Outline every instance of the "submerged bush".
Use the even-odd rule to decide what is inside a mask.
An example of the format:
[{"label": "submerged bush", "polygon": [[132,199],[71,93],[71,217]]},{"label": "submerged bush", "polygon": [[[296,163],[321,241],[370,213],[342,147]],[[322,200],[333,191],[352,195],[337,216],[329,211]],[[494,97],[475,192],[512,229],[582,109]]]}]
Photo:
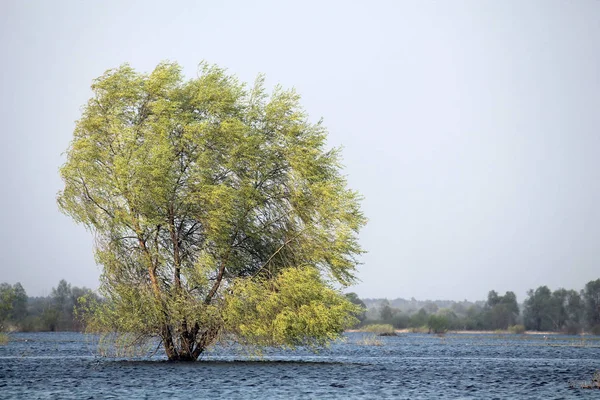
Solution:
[{"label": "submerged bush", "polygon": [[575,382],[571,382],[570,385],[571,388],[592,389],[600,389],[600,371],[596,371],[593,376],[591,381]]}]

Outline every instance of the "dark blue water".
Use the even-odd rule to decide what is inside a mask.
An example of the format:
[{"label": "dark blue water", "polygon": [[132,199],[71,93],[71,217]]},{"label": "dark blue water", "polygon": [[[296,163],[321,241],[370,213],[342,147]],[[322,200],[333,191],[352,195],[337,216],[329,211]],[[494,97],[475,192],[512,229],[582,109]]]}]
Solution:
[{"label": "dark blue water", "polygon": [[569,382],[590,380],[594,371],[600,369],[600,339],[563,336],[549,337],[527,335],[446,335],[443,339],[434,335],[414,334],[379,338],[381,346],[360,344],[365,334],[348,333],[345,342],[337,343],[317,354],[305,350],[291,351],[266,351],[261,361],[250,359],[233,349],[218,348],[196,363],[170,363],[162,361],[163,354],[143,359],[111,359],[97,356],[94,340],[77,333],[11,334],[11,341],[0,349],[0,399],[107,399],[114,398],[137,399],[220,399],[307,398],[330,399],[385,399],[469,399],[473,398],[500,399],[526,398],[541,399],[600,398],[600,390],[571,389]]}]

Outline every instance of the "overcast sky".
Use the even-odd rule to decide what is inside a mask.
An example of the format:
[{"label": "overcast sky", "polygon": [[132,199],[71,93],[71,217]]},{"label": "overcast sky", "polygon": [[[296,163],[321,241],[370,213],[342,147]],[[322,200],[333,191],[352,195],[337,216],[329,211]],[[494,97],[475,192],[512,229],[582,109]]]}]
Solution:
[{"label": "overcast sky", "polygon": [[363,209],[370,221],[360,237],[366,251],[359,274],[362,282],[352,289],[362,297],[474,300],[485,298],[489,290],[514,291],[522,302],[528,289],[543,285],[579,289],[587,282],[600,277],[600,2],[596,1],[340,1],[255,2],[58,1],[1,0],[0,5],[0,179],[0,282],[21,282],[30,295],[47,295],[62,277],[75,285],[96,288],[101,270],[94,262],[92,234],[58,211],[55,198],[62,185],[58,172],[82,106],[91,95],[90,83],[106,70],[127,62],[140,71],[150,72],[160,60],[179,61],[188,77],[195,76],[197,64],[203,60],[225,67],[243,81],[252,82],[258,73],[266,73],[268,84],[296,87],[312,120],[325,119],[331,146],[344,145],[343,157],[350,186],[365,195]]}]

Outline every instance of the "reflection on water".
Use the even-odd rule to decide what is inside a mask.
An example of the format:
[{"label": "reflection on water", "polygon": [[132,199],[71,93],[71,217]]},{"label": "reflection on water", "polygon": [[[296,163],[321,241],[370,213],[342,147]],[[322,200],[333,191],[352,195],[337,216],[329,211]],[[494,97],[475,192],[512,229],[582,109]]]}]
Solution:
[{"label": "reflection on water", "polygon": [[173,398],[182,399],[214,398],[239,399],[286,398],[340,398],[404,398],[408,399],[461,398],[511,399],[516,398],[546,399],[557,398],[600,398],[598,391],[569,388],[569,382],[589,380],[595,370],[600,369],[600,341],[593,337],[494,335],[448,335],[444,337],[416,334],[380,338],[381,346],[366,346],[363,333],[348,333],[345,342],[337,343],[317,354],[302,350],[292,351],[267,350],[261,360],[250,360],[233,349],[217,348],[197,363],[167,363],[160,352],[149,359],[115,360],[97,356],[94,340],[77,333],[12,334],[8,345],[0,347],[0,399],[102,399],[106,398],[151,399]]}]

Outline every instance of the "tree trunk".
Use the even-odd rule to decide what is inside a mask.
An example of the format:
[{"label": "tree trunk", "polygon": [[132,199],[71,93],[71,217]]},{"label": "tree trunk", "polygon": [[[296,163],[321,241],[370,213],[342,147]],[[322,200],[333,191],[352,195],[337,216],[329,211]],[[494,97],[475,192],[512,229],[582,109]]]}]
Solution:
[{"label": "tree trunk", "polygon": [[218,327],[213,327],[207,329],[200,337],[197,341],[196,347],[192,353],[193,360],[196,360],[209,345],[214,341],[217,336],[219,329]]},{"label": "tree trunk", "polygon": [[219,328],[209,328],[200,335],[197,335],[201,328],[196,323],[190,331],[181,332],[179,343],[175,343],[171,327],[167,325],[163,327],[161,335],[163,345],[166,354],[169,361],[182,361],[180,362],[196,361],[208,346],[211,345],[217,336]]},{"label": "tree trunk", "polygon": [[173,334],[170,327],[166,325],[163,327],[161,335],[164,349],[169,361],[185,362],[192,361],[196,361],[206,348],[213,343],[218,333],[219,328],[209,328],[200,335],[198,333],[200,329],[197,323],[190,332],[182,332],[180,336],[180,342],[176,344],[173,339]]},{"label": "tree trunk", "polygon": [[161,335],[164,348],[167,356],[170,361],[179,359],[179,354],[177,350],[173,341],[173,338],[170,327],[166,323],[162,329]]}]

